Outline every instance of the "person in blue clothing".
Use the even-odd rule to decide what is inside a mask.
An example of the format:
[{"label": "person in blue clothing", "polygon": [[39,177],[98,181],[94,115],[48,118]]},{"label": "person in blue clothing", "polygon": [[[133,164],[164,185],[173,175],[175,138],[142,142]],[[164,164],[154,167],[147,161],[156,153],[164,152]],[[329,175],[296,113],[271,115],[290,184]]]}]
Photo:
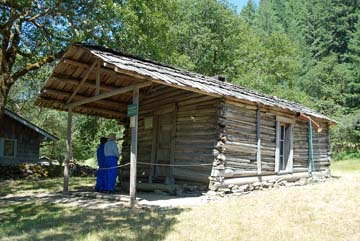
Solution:
[{"label": "person in blue clothing", "polygon": [[117,165],[120,154],[117,146],[116,139],[116,135],[112,133],[108,137],[108,141],[105,143],[104,148],[105,161],[106,173],[106,191],[109,192],[113,193],[115,191],[116,177],[117,179],[118,170]]},{"label": "person in blue clothing", "polygon": [[105,180],[106,176],[105,174],[107,170],[101,169],[105,167],[105,163],[104,146],[107,141],[107,138],[103,137],[101,137],[99,147],[98,145],[97,152],[97,156],[98,164],[99,168],[97,172],[96,183],[95,190],[99,192],[102,192],[106,190],[105,184],[106,182]]}]

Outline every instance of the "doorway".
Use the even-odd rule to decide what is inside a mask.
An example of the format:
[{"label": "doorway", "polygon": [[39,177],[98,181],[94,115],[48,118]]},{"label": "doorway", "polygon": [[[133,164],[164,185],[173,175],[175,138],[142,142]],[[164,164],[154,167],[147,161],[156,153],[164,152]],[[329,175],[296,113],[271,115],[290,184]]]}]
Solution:
[{"label": "doorway", "polygon": [[153,170],[153,174],[154,178],[160,181],[164,181],[166,185],[174,183],[173,176],[173,167],[167,166],[173,164],[174,160],[175,141],[176,127],[176,116],[175,105],[165,111],[164,109],[155,114],[154,118],[154,122],[153,145],[153,162],[155,166]]}]

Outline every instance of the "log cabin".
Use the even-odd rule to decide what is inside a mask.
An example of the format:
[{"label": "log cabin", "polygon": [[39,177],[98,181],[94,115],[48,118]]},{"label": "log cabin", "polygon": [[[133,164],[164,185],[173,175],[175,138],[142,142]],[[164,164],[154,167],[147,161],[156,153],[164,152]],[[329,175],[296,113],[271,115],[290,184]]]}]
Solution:
[{"label": "log cabin", "polygon": [[39,161],[39,152],[41,143],[51,141],[57,141],[58,138],[37,126],[28,121],[15,113],[9,110],[5,109],[4,113],[4,117],[1,121],[0,130],[0,165],[14,165],[22,163],[35,163]]},{"label": "log cabin", "polygon": [[330,143],[329,134],[330,126],[337,122],[322,114],[299,104],[244,88],[218,77],[210,77],[115,51],[104,47],[82,44],[74,44],[65,53],[46,82],[36,103],[40,106],[69,112],[68,145],[68,159],[71,159],[71,114],[76,113],[115,119],[126,127],[123,140],[121,165],[132,163],[120,170],[121,180],[130,180],[130,190],[135,188],[136,183],[141,182],[174,184],[179,182],[192,183],[204,183],[214,190],[233,184],[249,183],[268,178],[289,177],[300,175],[308,176],[313,174],[328,175],[330,165]]}]

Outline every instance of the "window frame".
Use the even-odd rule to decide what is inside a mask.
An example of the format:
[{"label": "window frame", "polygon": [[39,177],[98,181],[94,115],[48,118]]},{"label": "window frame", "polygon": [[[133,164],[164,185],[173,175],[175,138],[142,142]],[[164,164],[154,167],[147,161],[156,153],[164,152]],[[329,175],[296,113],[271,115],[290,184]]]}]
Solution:
[{"label": "window frame", "polygon": [[[16,158],[17,156],[17,139],[7,138],[0,138],[0,156],[4,158]],[[5,141],[12,141],[14,144],[14,155],[12,156],[5,156]]]},{"label": "window frame", "polygon": [[[293,119],[288,118],[280,116],[276,116],[276,138],[275,161],[275,172],[278,173],[292,173],[293,171],[293,130],[295,122],[295,120]],[[285,155],[286,139],[287,131],[289,131],[289,142],[288,144],[290,149],[288,154],[289,155]],[[286,157],[287,156],[286,167],[283,169],[280,164],[285,162],[284,158]],[[281,149],[282,149],[283,152],[281,154]],[[280,135],[282,134],[283,136]],[[282,145],[283,149],[281,146]],[[282,162],[281,160],[282,157]]]}]

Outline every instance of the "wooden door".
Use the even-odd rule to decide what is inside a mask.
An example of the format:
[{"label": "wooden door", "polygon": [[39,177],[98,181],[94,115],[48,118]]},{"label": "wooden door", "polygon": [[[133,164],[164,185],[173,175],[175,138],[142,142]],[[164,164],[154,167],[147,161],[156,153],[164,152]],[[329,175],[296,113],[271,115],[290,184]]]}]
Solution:
[{"label": "wooden door", "polygon": [[[158,115],[157,122],[157,137],[156,154],[155,163],[160,164],[167,164],[167,165],[171,164],[171,154],[173,130],[173,122],[172,118],[174,113],[167,113],[165,114]],[[166,177],[171,176],[171,168],[167,166],[156,166],[155,171],[155,176],[160,177]]]}]

